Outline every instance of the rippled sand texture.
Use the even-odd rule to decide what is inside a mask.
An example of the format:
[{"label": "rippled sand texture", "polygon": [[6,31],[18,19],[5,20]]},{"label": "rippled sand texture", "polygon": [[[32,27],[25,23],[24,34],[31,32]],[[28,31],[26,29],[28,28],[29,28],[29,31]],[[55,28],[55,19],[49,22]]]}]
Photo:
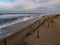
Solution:
[{"label": "rippled sand texture", "polygon": [[[56,17],[50,16],[49,17],[51,18],[47,18],[43,25],[40,26],[37,30],[38,31],[35,31],[32,35],[28,36],[25,40],[25,44],[23,45],[60,45],[60,16],[54,16]],[[37,38],[38,32],[39,30],[39,38]]]}]

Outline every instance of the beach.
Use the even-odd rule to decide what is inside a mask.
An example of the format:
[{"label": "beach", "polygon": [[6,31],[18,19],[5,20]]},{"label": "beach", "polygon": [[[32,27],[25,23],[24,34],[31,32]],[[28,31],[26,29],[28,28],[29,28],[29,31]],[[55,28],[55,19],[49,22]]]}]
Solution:
[{"label": "beach", "polygon": [[[53,18],[50,17],[50,19],[47,19],[48,21],[44,22],[44,24],[40,26],[39,28],[37,29],[37,31],[34,32],[32,35],[29,36],[25,39],[25,45],[60,45],[60,16],[57,16]],[[38,32],[39,31],[39,38],[37,38]],[[49,28],[47,23],[49,23]],[[53,20],[53,22],[51,22]],[[51,20],[51,19],[53,19]]]},{"label": "beach", "polygon": [[52,14],[54,15],[50,14],[52,15],[47,15],[40,17],[34,18],[33,20],[29,20],[21,23],[20,22],[18,23],[12,24],[8,26],[2,27],[1,29],[2,33],[0,33],[0,44],[2,45],[6,44],[4,45],[60,45],[60,34],[59,36],[60,32],[60,14]]}]

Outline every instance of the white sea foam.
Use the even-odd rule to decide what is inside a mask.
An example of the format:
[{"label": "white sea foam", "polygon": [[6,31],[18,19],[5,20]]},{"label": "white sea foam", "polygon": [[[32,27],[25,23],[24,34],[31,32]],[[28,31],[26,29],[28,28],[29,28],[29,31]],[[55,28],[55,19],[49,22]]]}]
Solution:
[{"label": "white sea foam", "polygon": [[12,22],[6,23],[0,26],[0,28],[6,27],[17,23],[21,23],[25,21],[32,20],[33,18],[33,16],[29,16],[31,17],[25,17],[21,19],[20,18],[16,20],[15,20]]},{"label": "white sea foam", "polygon": [[[21,23],[27,21],[32,20],[39,17],[41,18],[42,15],[24,15],[23,16],[23,18],[19,18],[16,20],[14,20],[11,22],[6,23],[0,26],[0,29],[4,27],[6,27],[17,23]],[[6,19],[15,18],[21,16],[23,15],[21,15],[2,15],[1,14],[0,19]]]}]

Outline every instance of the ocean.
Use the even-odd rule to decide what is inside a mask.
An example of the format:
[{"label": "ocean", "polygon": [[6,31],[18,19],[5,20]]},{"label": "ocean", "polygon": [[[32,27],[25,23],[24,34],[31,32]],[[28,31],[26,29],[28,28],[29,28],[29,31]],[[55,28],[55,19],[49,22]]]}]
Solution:
[{"label": "ocean", "polygon": [[9,15],[0,15],[0,39],[2,39],[7,37],[12,34],[14,34],[14,33],[19,31],[26,27],[27,26],[33,23],[37,20],[41,18],[41,15],[39,14],[40,15],[36,14],[13,14],[15,15],[11,14],[13,15],[7,14]]},{"label": "ocean", "polygon": [[16,15],[12,14],[7,14],[9,15],[0,15],[0,26],[1,26],[8,23],[15,22],[15,21],[18,22],[23,22],[28,20],[32,20],[33,18],[37,16],[38,15],[32,14],[14,14]]}]

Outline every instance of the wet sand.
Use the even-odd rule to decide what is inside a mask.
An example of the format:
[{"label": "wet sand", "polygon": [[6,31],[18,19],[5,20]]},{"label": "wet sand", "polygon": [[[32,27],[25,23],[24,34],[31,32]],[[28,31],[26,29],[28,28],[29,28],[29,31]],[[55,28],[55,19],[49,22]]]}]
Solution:
[{"label": "wet sand", "polygon": [[[60,16],[58,16],[51,18],[51,17],[45,21],[45,23],[38,28],[34,33],[27,37],[24,41],[24,45],[60,45]],[[38,34],[39,34],[39,38],[37,38]],[[38,32],[39,30],[39,33]]]}]

